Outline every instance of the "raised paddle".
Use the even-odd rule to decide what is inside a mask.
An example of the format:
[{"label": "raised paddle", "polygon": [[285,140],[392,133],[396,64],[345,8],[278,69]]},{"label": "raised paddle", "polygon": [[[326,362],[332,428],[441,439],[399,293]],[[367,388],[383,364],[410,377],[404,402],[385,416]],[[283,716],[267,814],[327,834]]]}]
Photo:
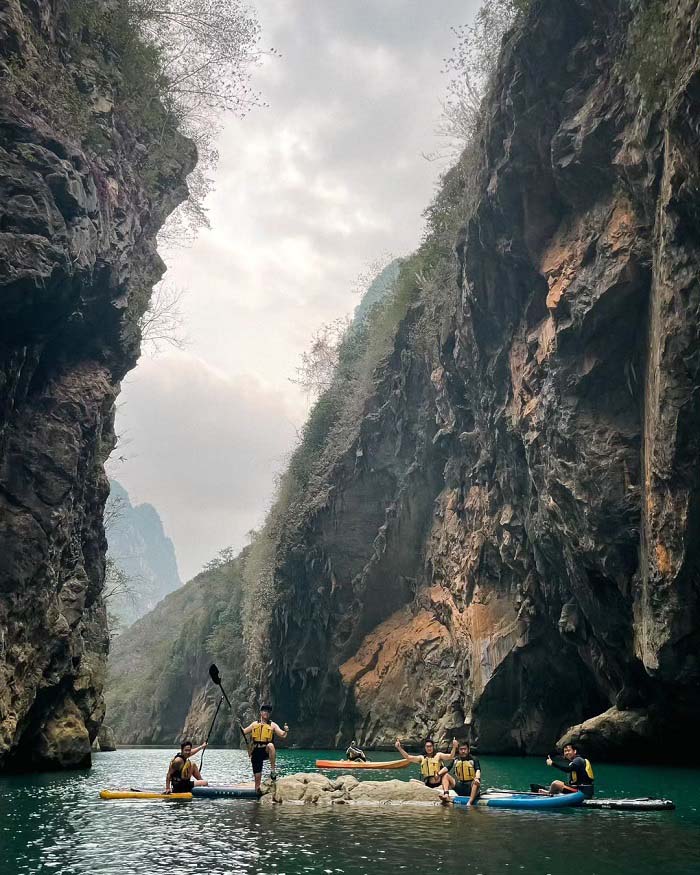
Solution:
[{"label": "raised paddle", "polygon": [[[222,686],[219,672],[216,665],[212,664],[209,669],[209,674],[213,683],[219,687],[221,694],[216,710],[208,731],[205,742],[205,746],[207,744],[212,731],[222,703],[225,700],[230,707],[232,707],[230,702]],[[201,755],[199,767],[201,771],[205,749],[203,749]]]},{"label": "raised paddle", "polygon": [[231,703],[223,688],[218,668],[215,664],[212,664],[209,669],[209,673],[210,677],[214,684],[220,688],[222,695],[225,699],[230,708],[232,708]]}]

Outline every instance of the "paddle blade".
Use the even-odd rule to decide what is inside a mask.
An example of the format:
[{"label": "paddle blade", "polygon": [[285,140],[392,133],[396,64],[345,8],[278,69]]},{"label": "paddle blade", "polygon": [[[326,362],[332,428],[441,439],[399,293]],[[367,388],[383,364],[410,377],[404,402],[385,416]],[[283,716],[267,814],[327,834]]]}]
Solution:
[{"label": "paddle blade", "polygon": [[209,673],[210,677],[214,684],[221,687],[221,680],[218,668],[215,664],[212,664],[209,669]]}]

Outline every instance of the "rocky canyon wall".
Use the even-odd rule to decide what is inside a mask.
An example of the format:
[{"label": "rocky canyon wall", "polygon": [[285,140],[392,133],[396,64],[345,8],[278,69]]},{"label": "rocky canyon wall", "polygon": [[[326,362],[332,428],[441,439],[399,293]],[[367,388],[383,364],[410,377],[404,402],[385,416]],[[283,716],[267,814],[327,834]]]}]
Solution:
[{"label": "rocky canyon wall", "polygon": [[325,745],[356,738],[365,745],[389,746],[397,734],[416,742],[426,735],[469,735],[483,751],[544,752],[573,723],[592,754],[647,759],[674,757],[698,718],[699,571],[700,281],[700,10],[691,0],[644,4],[590,0],[534,0],[522,24],[507,36],[494,84],[485,104],[477,200],[456,240],[452,275],[441,287],[439,305],[424,294],[401,321],[392,353],[377,371],[353,439],[322,473],[315,499],[294,507],[275,546],[275,601],[263,658],[250,666],[260,694],[273,697],[280,715],[296,727],[295,741]]},{"label": "rocky canyon wall", "polygon": [[[166,132],[157,162],[150,142],[119,92],[124,77],[107,38],[97,39],[75,15],[88,6],[59,0],[8,0],[0,10],[0,558],[0,769],[48,768],[85,765],[104,713],[102,690],[108,640],[102,591],[106,545],[101,517],[109,486],[102,467],[114,444],[113,413],[120,380],[135,363],[139,350],[138,320],[163,269],[154,238],[169,212],[188,195],[184,179],[196,160],[194,146],[178,134]],[[94,15],[107,5],[99,0],[88,7]]]}]

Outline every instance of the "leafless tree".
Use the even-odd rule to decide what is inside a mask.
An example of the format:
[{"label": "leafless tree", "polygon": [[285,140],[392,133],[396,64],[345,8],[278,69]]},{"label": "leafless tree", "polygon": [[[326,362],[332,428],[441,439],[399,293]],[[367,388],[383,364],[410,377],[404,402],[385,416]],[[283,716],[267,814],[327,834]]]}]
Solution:
[{"label": "leafless tree", "polygon": [[243,117],[254,107],[262,105],[261,97],[250,86],[251,69],[266,55],[276,55],[275,49],[263,50],[261,46],[261,29],[256,17],[248,5],[240,0],[125,0],[129,8],[129,17],[147,44],[153,48],[159,61],[163,100],[182,133],[194,140],[198,151],[198,165],[188,178],[189,198],[175,211],[159,234],[159,244],[166,248],[188,246],[202,227],[209,227],[204,201],[212,186],[211,176],[219,157],[214,143],[221,127],[221,115],[228,112]]},{"label": "leafless tree", "polygon": [[526,0],[486,0],[478,11],[472,24],[453,28],[456,40],[451,55],[445,60],[445,72],[450,76],[437,133],[446,141],[446,150],[425,157],[432,158],[456,158],[474,138],[480,117],[481,103],[497,64],[503,35],[516,21],[526,8]]},{"label": "leafless tree", "polygon": [[302,354],[301,364],[297,369],[297,378],[290,378],[291,382],[302,387],[314,399],[330,388],[339,358],[340,344],[351,323],[350,317],[342,317],[323,325],[314,334],[308,351]]},{"label": "leafless tree", "polygon": [[103,518],[104,530],[109,533],[115,528],[123,517],[126,510],[127,503],[124,496],[118,496],[110,495],[106,503]]},{"label": "leafless tree", "polygon": [[184,332],[184,320],[181,309],[182,302],[186,291],[166,282],[161,282],[154,289],[148,308],[140,320],[139,325],[143,346],[153,354],[159,354],[166,345],[180,350],[184,349],[187,343]]}]

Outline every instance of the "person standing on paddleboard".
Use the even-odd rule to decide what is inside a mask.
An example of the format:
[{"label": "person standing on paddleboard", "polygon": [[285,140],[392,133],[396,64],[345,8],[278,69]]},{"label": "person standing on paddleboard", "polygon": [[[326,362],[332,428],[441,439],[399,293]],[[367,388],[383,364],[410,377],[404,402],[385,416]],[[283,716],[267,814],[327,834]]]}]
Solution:
[{"label": "person standing on paddleboard", "polygon": [[200,746],[193,748],[191,740],[182,741],[180,752],[175,755],[170,763],[166,777],[165,794],[190,792],[193,786],[207,786],[208,782],[203,780],[199,769],[196,763],[189,761],[191,757],[208,746],[206,742]]},{"label": "person standing on paddleboard", "polygon": [[269,760],[271,781],[275,781],[277,777],[276,766],[276,749],[273,741],[274,737],[286,738],[289,730],[288,726],[285,722],[283,730],[269,718],[273,707],[268,704],[261,704],[260,709],[260,716],[258,721],[254,721],[248,727],[241,729],[245,737],[250,735],[252,747],[250,754],[256,791],[260,790],[263,766],[264,760]]}]

